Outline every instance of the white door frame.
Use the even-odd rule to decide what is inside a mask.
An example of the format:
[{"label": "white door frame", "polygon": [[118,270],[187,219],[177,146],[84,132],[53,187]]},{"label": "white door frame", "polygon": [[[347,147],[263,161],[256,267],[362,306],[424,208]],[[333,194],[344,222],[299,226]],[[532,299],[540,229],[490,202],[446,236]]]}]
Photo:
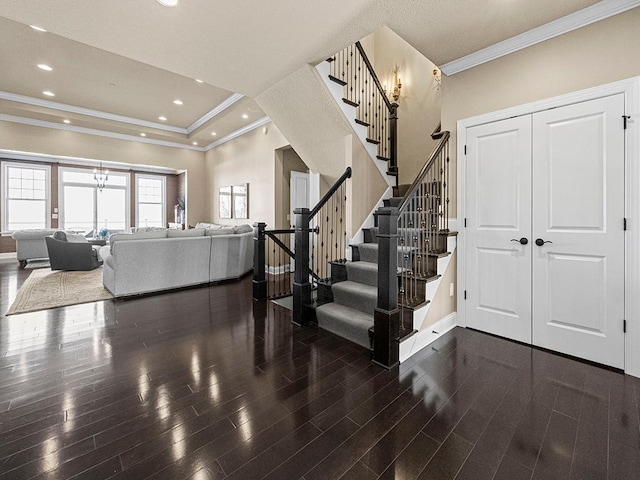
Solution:
[{"label": "white door frame", "polygon": [[600,86],[460,120],[457,123],[457,213],[460,224],[458,238],[458,248],[462,250],[458,255],[457,279],[458,285],[457,324],[466,328],[466,307],[463,291],[466,284],[465,245],[465,232],[464,227],[466,196],[465,188],[466,180],[465,148],[467,128],[516,116],[531,114],[541,111],[621,93],[625,95],[625,113],[631,117],[626,130],[625,159],[626,188],[625,197],[625,215],[627,222],[625,261],[625,315],[627,322],[627,329],[625,339],[625,373],[640,377],[640,289],[640,76]]}]

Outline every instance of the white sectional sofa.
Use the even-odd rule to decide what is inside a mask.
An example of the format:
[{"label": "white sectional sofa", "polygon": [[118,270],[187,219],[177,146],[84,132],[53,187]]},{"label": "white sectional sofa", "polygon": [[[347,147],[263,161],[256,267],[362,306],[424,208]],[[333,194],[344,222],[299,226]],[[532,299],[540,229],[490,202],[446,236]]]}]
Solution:
[{"label": "white sectional sofa", "polygon": [[110,245],[101,248],[100,253],[103,260],[103,285],[116,297],[127,296],[159,291],[229,279],[237,278],[253,269],[253,229],[248,224],[230,228],[198,228],[186,230],[161,230],[112,235],[109,240]]}]

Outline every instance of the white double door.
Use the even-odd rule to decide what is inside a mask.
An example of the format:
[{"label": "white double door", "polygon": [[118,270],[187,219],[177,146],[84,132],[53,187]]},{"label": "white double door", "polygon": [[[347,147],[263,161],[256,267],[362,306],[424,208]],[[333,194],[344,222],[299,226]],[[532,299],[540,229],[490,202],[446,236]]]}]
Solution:
[{"label": "white double door", "polygon": [[625,176],[623,115],[624,99],[621,94],[466,129],[466,264],[467,326],[618,368],[624,368],[624,232]]}]

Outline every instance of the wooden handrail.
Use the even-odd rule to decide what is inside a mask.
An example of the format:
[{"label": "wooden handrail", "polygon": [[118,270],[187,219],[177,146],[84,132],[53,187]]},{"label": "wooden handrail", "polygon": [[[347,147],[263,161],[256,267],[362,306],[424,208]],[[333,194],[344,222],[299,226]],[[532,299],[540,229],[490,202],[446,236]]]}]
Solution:
[{"label": "wooden handrail", "polygon": [[342,175],[323,197],[314,208],[310,211],[309,215],[309,219],[312,219],[328,201],[332,196],[338,189],[346,179],[351,177],[352,173],[351,167],[348,167]]},{"label": "wooden handrail", "polygon": [[401,213],[406,209],[413,194],[418,188],[427,174],[430,168],[436,160],[444,148],[450,137],[450,131],[444,131],[441,139],[438,145],[422,168],[420,172],[415,179],[405,194],[403,199],[398,208],[399,213]]},{"label": "wooden handrail", "polygon": [[[385,93],[372,65],[369,60],[362,46],[358,40],[355,44],[362,57],[365,64],[374,81],[377,88],[382,96],[387,107],[390,112],[393,106],[387,97],[386,93]],[[395,104],[396,108],[399,105]]]}]

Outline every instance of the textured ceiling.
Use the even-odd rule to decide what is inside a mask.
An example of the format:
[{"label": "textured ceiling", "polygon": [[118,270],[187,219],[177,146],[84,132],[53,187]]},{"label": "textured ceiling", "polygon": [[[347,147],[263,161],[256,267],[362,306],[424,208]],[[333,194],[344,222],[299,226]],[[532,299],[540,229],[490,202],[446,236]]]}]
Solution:
[{"label": "textured ceiling", "polygon": [[[235,92],[252,98],[306,64],[313,64],[385,25],[409,42],[434,63],[441,65],[596,3],[592,0],[384,0],[285,0],[230,2],[215,0],[184,0],[175,8],[163,7],[154,0],[1,0],[0,9],[0,91],[40,98],[43,88],[55,91],[54,101],[159,123],[158,116],[164,115],[171,126],[186,128]],[[188,135],[151,128],[147,135],[188,144],[194,141],[210,143],[211,132],[237,129],[261,117],[263,112],[249,98],[235,104],[222,115]],[[140,132],[140,126],[125,124],[118,128],[135,136]],[[41,72],[35,65],[41,62],[51,64],[54,72]],[[95,124],[98,120],[77,115],[74,121]],[[36,108],[13,104],[13,110],[23,108],[37,117]],[[28,28],[29,23],[49,30],[43,34]],[[175,97],[184,100],[182,108],[172,104]],[[49,110],[41,114],[62,118],[61,114]],[[241,119],[242,112],[251,118]]]}]

